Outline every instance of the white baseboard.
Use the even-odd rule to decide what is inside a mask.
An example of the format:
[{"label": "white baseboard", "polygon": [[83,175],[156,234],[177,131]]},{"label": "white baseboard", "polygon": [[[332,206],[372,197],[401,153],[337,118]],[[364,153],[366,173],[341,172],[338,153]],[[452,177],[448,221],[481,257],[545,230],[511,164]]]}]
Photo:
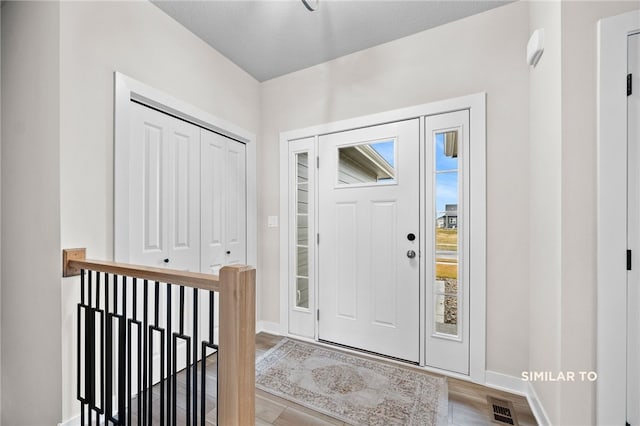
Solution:
[{"label": "white baseboard", "polygon": [[63,422],[58,424],[58,426],[81,426],[81,418],[79,414],[78,416],[74,417]]},{"label": "white baseboard", "polygon": [[486,371],[485,376],[485,385],[494,389],[501,390],[523,396],[528,396],[528,383],[517,377],[492,371]]},{"label": "white baseboard", "polygon": [[534,389],[531,382],[522,380],[522,378],[491,371],[486,371],[485,380],[485,386],[519,395],[526,397],[532,412],[537,422],[541,426],[550,426],[551,422]]},{"label": "white baseboard", "polygon": [[547,414],[539,399],[531,382],[527,382],[528,387],[527,398],[528,402],[537,422],[541,426],[551,426],[551,423]]},{"label": "white baseboard", "polygon": [[262,321],[262,320],[257,322],[256,329],[256,334],[261,333],[259,332],[264,332],[276,335],[280,335],[281,333],[281,328],[279,323],[267,321]]}]

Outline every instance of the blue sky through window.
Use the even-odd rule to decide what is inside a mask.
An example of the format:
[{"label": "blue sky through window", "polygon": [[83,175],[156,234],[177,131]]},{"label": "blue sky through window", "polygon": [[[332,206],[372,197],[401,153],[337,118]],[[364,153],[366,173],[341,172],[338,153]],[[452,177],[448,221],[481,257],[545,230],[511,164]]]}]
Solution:
[{"label": "blue sky through window", "polygon": [[394,141],[392,140],[389,141],[379,142],[371,144],[371,147],[383,157],[391,166],[395,168],[395,162]]},{"label": "blue sky through window", "polygon": [[[436,175],[436,212],[439,217],[444,210],[446,204],[458,204],[458,172],[452,173],[441,173]],[[458,159],[449,157],[444,154],[444,133],[438,133],[436,137],[435,161],[436,171],[453,170],[458,170]],[[372,143],[371,147],[383,157],[391,166],[395,168],[395,159],[394,140]]]},{"label": "blue sky through window", "polygon": [[[458,172],[453,173],[442,173],[436,174],[436,216],[441,216],[447,204],[458,204]],[[444,153],[444,133],[437,133],[435,143],[436,147],[435,152],[435,159],[436,171],[453,170],[458,170],[458,158],[447,157]]]}]

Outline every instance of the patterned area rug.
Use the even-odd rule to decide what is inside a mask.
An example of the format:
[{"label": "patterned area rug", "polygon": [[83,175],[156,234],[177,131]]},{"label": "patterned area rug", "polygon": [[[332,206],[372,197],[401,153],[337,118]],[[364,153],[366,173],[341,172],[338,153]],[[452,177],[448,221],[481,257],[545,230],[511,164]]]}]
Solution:
[{"label": "patterned area rug", "polygon": [[447,379],[418,371],[368,359],[338,351],[288,339],[284,339],[261,357],[256,366],[256,386],[260,389],[353,425],[415,425],[426,426],[447,424]]}]

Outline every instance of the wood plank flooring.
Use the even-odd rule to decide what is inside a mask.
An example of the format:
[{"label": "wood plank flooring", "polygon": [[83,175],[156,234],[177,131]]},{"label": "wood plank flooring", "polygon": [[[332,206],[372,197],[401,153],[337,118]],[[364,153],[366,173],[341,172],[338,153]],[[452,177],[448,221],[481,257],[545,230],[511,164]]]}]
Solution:
[{"label": "wood plank flooring", "polygon": [[[488,425],[495,424],[491,422],[487,395],[509,401],[513,404],[519,425],[524,426],[532,426],[537,424],[526,399],[520,396],[455,379],[449,377],[448,382],[449,411],[448,415],[449,425],[462,426]],[[257,389],[256,394],[256,426],[328,426],[332,425],[347,426],[344,422]],[[215,382],[216,378],[215,357],[209,357],[206,366],[207,389],[214,389],[206,394],[206,425],[215,425]],[[186,377],[184,372],[178,375],[176,392],[178,400],[177,425],[186,424],[186,406],[184,402],[186,398]],[[263,333],[256,335],[256,354],[257,358],[276,345],[283,337]],[[154,424],[160,424],[158,419],[160,392],[157,384],[152,391],[154,404],[153,411]],[[134,407],[131,424],[138,424]]]}]

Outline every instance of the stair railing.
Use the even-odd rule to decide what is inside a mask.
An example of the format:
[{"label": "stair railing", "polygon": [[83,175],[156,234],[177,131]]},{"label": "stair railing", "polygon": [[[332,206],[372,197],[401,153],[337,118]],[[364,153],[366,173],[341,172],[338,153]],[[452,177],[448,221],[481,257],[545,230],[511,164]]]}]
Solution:
[{"label": "stair railing", "polygon": [[[208,422],[220,425],[255,425],[255,269],[242,265],[224,266],[218,276],[213,275],[85,259],[85,249],[63,250],[63,276],[80,275],[80,300],[77,306],[77,397],[81,405],[81,423],[115,425],[204,425]],[[213,368],[212,354],[216,355],[217,382],[212,390],[207,368]],[[219,304],[219,325],[215,324],[215,305]],[[203,294],[209,303],[198,303]],[[179,373],[185,377],[179,386]],[[215,419],[210,417],[215,408]],[[206,327],[200,325],[204,318]]]}]

